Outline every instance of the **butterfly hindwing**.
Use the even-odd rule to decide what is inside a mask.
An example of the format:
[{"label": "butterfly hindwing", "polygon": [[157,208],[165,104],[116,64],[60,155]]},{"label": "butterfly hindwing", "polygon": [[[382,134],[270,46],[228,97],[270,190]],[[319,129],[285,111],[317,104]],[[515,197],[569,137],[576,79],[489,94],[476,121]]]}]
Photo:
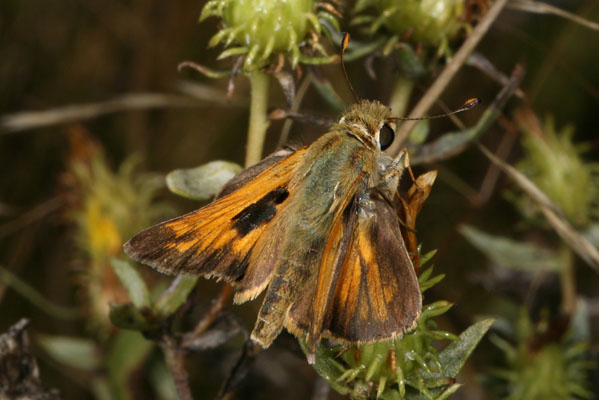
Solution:
[{"label": "butterfly hindwing", "polygon": [[274,218],[289,196],[288,184],[296,168],[302,159],[306,149],[301,149],[286,155],[278,152],[243,174],[241,178],[235,177],[224,188],[220,198],[200,209],[180,217],[167,221],[138,233],[124,245],[125,252],[134,259],[151,266],[164,273],[173,274],[203,275],[207,277],[215,277],[231,282],[239,281],[243,277],[254,245],[266,227]]},{"label": "butterfly hindwing", "polygon": [[365,342],[398,337],[414,326],[421,310],[421,296],[416,275],[402,238],[396,210],[377,189],[372,189],[364,196],[358,199],[357,216],[351,240],[339,273],[334,292],[328,308],[323,329],[332,337],[349,341]]},{"label": "butterfly hindwing", "polygon": [[[308,331],[310,336],[320,336],[311,340],[315,343],[322,337],[329,337],[343,342],[360,343],[397,338],[414,326],[421,311],[421,296],[416,275],[402,238],[395,208],[376,188],[355,196],[352,203],[342,217],[344,223],[332,223],[339,228],[334,235],[328,238],[334,246],[334,255],[328,254],[323,262],[333,263],[329,273],[332,286],[325,302],[311,301],[310,298],[319,297],[316,293],[316,279],[312,284],[308,295],[301,298],[292,307],[288,315],[290,328],[296,334]],[[323,314],[320,326],[311,326],[319,314]]]}]

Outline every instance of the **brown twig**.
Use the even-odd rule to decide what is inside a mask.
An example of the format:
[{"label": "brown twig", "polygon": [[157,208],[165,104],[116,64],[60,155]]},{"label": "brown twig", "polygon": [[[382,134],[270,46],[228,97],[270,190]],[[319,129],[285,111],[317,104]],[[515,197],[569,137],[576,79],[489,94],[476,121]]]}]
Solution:
[{"label": "brown twig", "polygon": [[[310,85],[311,81],[310,76],[306,76],[300,84],[292,104],[288,111],[297,112],[301,105],[305,95]],[[289,135],[293,123],[293,119],[287,119],[285,122],[281,131],[281,135],[279,139],[277,147],[279,148],[286,144],[288,140]]]},{"label": "brown twig", "polygon": [[[467,58],[466,63],[468,65],[478,69],[482,72],[488,77],[504,86],[509,85],[510,77],[506,76],[503,72],[497,69],[485,56],[480,53],[474,52]],[[518,88],[514,93],[517,97],[521,98],[525,98],[525,94],[522,89]]]},{"label": "brown twig", "polygon": [[261,346],[250,339],[247,339],[241,353],[235,365],[230,372],[221,389],[217,398],[220,400],[226,400],[231,397],[235,389],[246,375],[249,367],[257,356],[262,350]]},{"label": "brown twig", "polygon": [[595,31],[599,31],[599,23],[589,20],[555,6],[538,1],[526,0],[512,0],[508,7],[516,10],[540,14],[551,14],[566,19],[579,25]]},{"label": "brown twig", "polygon": [[178,395],[180,400],[194,400],[189,386],[188,375],[184,365],[186,351],[180,347],[174,338],[169,335],[164,335],[160,343],[160,345],[164,354],[166,363],[172,375]]},{"label": "brown twig", "polygon": [[474,127],[459,132],[447,133],[436,140],[421,146],[413,157],[411,157],[411,164],[416,165],[424,163],[431,163],[441,161],[460,153],[473,141],[480,137],[497,119],[501,115],[501,111],[510,97],[514,94],[523,79],[525,70],[523,64],[517,63],[513,70],[507,86],[502,89],[492,102]]},{"label": "brown twig", "polygon": [[218,297],[214,300],[211,308],[201,319],[193,330],[185,335],[182,342],[182,347],[186,348],[189,343],[193,340],[205,333],[214,322],[227,303],[233,292],[233,287],[229,284],[225,284],[222,289]]},{"label": "brown twig", "polygon": [[[456,53],[452,60],[445,68],[433,84],[414,108],[408,117],[412,118],[420,117],[424,115],[439,97],[445,88],[484,36],[492,24],[506,5],[507,0],[496,0],[482,20],[473,30],[468,38]],[[389,150],[390,154],[395,154],[402,148],[403,144],[418,121],[404,121],[396,134],[396,139],[391,149]]]},{"label": "brown twig", "polygon": [[60,208],[63,204],[59,198],[55,197],[45,201],[32,209],[24,213],[18,217],[0,226],[0,238],[7,236],[43,218]]},{"label": "brown twig", "polygon": [[10,114],[0,117],[0,133],[13,133],[26,130],[94,118],[105,114],[124,111],[170,107],[196,107],[204,103],[186,96],[157,93],[129,93],[107,101],[84,104],[73,104],[42,111],[27,111]]},{"label": "brown twig", "polygon": [[[476,205],[480,207],[487,203],[493,193],[501,172],[498,166],[491,164],[488,169],[476,197]],[[502,160],[506,160],[512,149],[516,141],[517,136],[517,132],[513,129],[508,128],[502,137],[499,145],[497,148],[496,155]]]}]

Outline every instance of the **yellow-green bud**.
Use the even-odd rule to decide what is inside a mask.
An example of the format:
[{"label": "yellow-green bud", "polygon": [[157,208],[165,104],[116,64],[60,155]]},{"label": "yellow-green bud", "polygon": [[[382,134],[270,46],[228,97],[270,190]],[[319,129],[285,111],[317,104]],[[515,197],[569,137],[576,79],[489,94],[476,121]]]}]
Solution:
[{"label": "yellow-green bud", "polygon": [[531,178],[562,210],[571,223],[578,227],[585,227],[590,221],[598,218],[593,205],[599,203],[598,181],[594,172],[599,171],[599,164],[586,162],[581,156],[581,148],[573,143],[572,137],[574,132],[573,127],[567,126],[558,131],[551,117],[546,118],[545,123],[542,127],[535,117],[526,113],[519,113],[517,119],[524,133],[523,142],[525,153],[525,159],[519,163],[518,168]]},{"label": "yellow-green bud", "polygon": [[[293,65],[298,63],[300,56],[300,44],[305,41],[310,31],[320,34],[321,26],[315,11],[316,4],[314,0],[213,0],[208,2],[203,11],[201,20],[211,16],[217,16],[223,19],[225,27],[212,38],[209,45],[214,46],[222,42],[226,47],[230,45],[236,46],[224,51],[219,58],[223,58],[234,55],[246,54],[245,67],[251,69],[257,68],[269,63],[269,58],[275,51],[289,56]],[[323,16],[321,11],[318,16]]]},{"label": "yellow-green bud", "polygon": [[256,45],[265,50],[269,48],[273,51],[285,51],[298,44],[306,35],[308,27],[308,22],[305,15],[311,12],[315,3],[311,0],[237,0],[228,2],[228,6],[224,8],[223,19],[227,26],[236,29],[235,37],[238,42],[250,48]]},{"label": "yellow-green bud", "polygon": [[424,45],[437,46],[444,40],[453,38],[463,24],[460,18],[464,10],[464,0],[375,0],[374,5],[381,14],[388,14],[384,21],[384,25],[394,33],[401,36],[408,35],[415,41]]}]

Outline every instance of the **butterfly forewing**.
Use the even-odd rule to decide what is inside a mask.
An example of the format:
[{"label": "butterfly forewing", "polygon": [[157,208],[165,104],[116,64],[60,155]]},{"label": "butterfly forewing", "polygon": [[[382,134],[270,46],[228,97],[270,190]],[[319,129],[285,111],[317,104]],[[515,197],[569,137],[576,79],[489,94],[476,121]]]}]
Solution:
[{"label": "butterfly forewing", "polygon": [[127,242],[124,247],[127,254],[138,261],[148,264],[163,273],[201,275],[222,279],[232,282],[240,280],[244,275],[252,249],[257,240],[289,197],[289,184],[294,171],[303,158],[306,149],[300,149],[273,164],[268,162],[269,157],[261,164],[267,168],[256,167],[240,179],[235,179],[223,189],[224,196],[210,204],[198,210],[152,227],[139,233]]}]

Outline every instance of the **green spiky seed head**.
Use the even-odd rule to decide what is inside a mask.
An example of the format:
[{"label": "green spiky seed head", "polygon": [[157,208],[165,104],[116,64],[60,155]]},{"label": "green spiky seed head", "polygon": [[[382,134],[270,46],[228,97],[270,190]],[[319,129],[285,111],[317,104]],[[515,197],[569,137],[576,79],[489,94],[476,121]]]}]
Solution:
[{"label": "green spiky seed head", "polygon": [[[128,296],[123,289],[110,265],[110,260],[122,253],[123,239],[129,237],[154,221],[157,217],[169,212],[170,208],[166,204],[155,201],[155,196],[160,187],[160,181],[148,175],[141,177],[134,175],[134,169],[139,160],[133,157],[123,163],[117,172],[111,170],[102,151],[98,149],[94,149],[90,159],[74,160],[69,170],[65,175],[65,190],[73,201],[69,207],[69,218],[76,224],[76,240],[83,256],[81,265],[85,266],[85,273],[82,277],[83,289],[82,293],[87,297],[85,305],[88,309],[90,324],[100,336],[105,335],[113,329],[107,318],[110,302],[128,302]],[[91,140],[86,137],[80,140]]]},{"label": "green spiky seed head", "polygon": [[578,227],[584,227],[591,221],[599,220],[598,206],[599,202],[599,181],[598,176],[599,164],[585,161],[582,155],[584,148],[573,143],[573,126],[567,126],[558,131],[551,117],[547,117],[543,125],[532,115],[524,113],[519,113],[517,118],[520,126],[525,134],[522,141],[525,151],[525,159],[518,164],[518,168],[533,180],[563,211],[569,221]]},{"label": "green spiky seed head", "polygon": [[237,0],[230,3],[224,10],[223,19],[228,26],[242,28],[234,35],[237,41],[251,48],[255,44],[264,49],[271,47],[273,51],[284,51],[297,44],[303,39],[307,32],[308,24],[304,14],[311,12],[314,4],[312,0],[277,1],[269,0]]},{"label": "green spiky seed head", "polygon": [[[321,25],[319,21],[326,13],[321,12],[315,13],[315,0],[211,0],[205,6],[202,13],[201,20],[211,16],[221,17],[225,26],[211,40],[209,45],[214,46],[222,42],[226,47],[233,46],[223,52],[220,58],[236,55],[246,55],[244,69],[251,69],[259,68],[273,61],[271,57],[274,53],[282,53],[290,57],[291,64],[295,66],[299,62],[300,54],[300,46],[308,36],[311,41],[310,31],[320,35]],[[329,13],[325,17],[332,17]]]},{"label": "green spiky seed head", "polygon": [[395,9],[398,11],[391,12],[385,22],[386,27],[398,35],[410,34],[416,42],[420,42],[426,45],[438,45],[443,39],[450,39],[454,37],[462,25],[460,18],[464,10],[464,0],[377,0],[376,5],[377,9],[382,13],[388,10]]},{"label": "green spiky seed head", "polygon": [[[448,55],[448,42],[457,35],[461,28],[469,29],[469,25],[464,20],[465,0],[358,0],[355,7],[356,16],[353,22],[357,24],[367,23],[369,34],[388,32],[390,45],[401,41],[406,41],[429,48],[436,48],[439,55]],[[377,10],[373,13],[368,13],[367,9]]]},{"label": "green spiky seed head", "polygon": [[562,337],[554,333],[559,330],[554,326],[550,326],[547,312],[537,324],[533,323],[525,309],[522,309],[516,325],[516,343],[512,343],[498,336],[492,337],[492,341],[502,350],[505,356],[507,366],[494,370],[494,375],[505,381],[509,393],[506,399],[511,400],[535,400],[558,399],[569,400],[594,398],[589,389],[588,374],[593,366],[588,360],[589,344],[587,340],[581,340],[576,337],[572,324]]},{"label": "green spiky seed head", "polygon": [[380,342],[354,347],[345,353],[341,357],[348,367],[343,376],[337,380],[341,382],[349,383],[354,379],[358,382],[362,381],[367,386],[372,387],[368,396],[376,395],[377,398],[390,396],[392,392],[399,393],[401,397],[405,396],[406,391],[411,389],[425,394],[432,388],[449,384],[449,380],[429,379],[432,374],[442,375],[440,363],[436,349],[433,345],[433,341],[444,339],[456,340],[458,337],[448,332],[437,330],[435,322],[430,318],[443,314],[450,308],[451,304],[445,301],[440,301],[424,307],[416,329],[398,340],[389,342]]}]

